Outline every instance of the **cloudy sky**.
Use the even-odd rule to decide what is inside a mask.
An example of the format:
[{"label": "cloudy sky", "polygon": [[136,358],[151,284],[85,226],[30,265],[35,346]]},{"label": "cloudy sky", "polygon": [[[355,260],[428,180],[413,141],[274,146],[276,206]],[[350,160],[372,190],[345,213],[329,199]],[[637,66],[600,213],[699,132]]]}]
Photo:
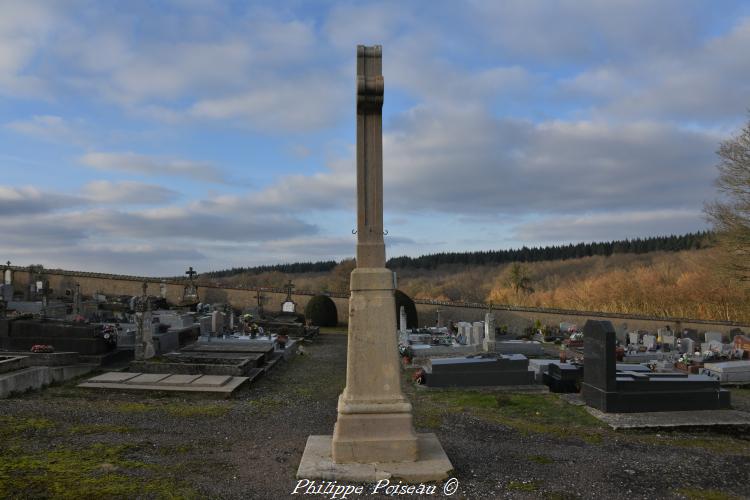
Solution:
[{"label": "cloudy sky", "polygon": [[347,258],[354,252],[355,47],[358,43],[383,45],[385,82],[384,133],[385,220],[389,256],[514,247],[680,233],[706,228],[702,203],[715,197],[715,149],[747,119],[750,101],[750,6],[747,2],[686,0],[394,2],[242,2],[191,0],[125,2],[0,0],[0,261],[142,275],[176,275],[190,265],[201,271],[260,264]]}]

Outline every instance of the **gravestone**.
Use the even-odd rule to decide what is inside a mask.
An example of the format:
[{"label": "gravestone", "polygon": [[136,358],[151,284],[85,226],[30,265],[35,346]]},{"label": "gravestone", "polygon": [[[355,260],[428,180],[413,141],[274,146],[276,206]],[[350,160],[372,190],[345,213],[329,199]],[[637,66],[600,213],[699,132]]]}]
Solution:
[{"label": "gravestone", "polygon": [[202,316],[198,318],[199,327],[201,336],[210,336],[212,332],[212,316]]},{"label": "gravestone", "polygon": [[472,339],[471,344],[476,345],[480,345],[483,343],[484,329],[484,322],[480,321],[472,323]]},{"label": "gravestone", "polygon": [[13,285],[7,284],[2,284],[4,285],[0,285],[2,299],[7,303],[13,301],[13,296],[14,292]]},{"label": "gravestone", "polygon": [[445,479],[453,468],[434,434],[415,434],[412,418],[412,406],[401,390],[401,373],[396,344],[396,310],[394,292],[394,274],[386,268],[383,219],[382,110],[384,87],[382,72],[382,50],[380,46],[369,47],[357,46],[357,229],[356,268],[351,272],[346,384],[337,404],[338,415],[332,436],[309,436],[297,473],[297,478],[350,480],[365,482],[388,477],[397,477],[404,482],[425,482]]},{"label": "gravestone", "polygon": [[679,352],[682,354],[688,354],[692,355],[695,351],[695,342],[690,338],[684,338],[679,340]]},{"label": "gravestone", "polygon": [[217,335],[221,335],[224,331],[224,324],[225,318],[224,313],[218,311],[214,311],[211,316],[211,330],[213,334]]},{"label": "gravestone", "polygon": [[682,338],[689,338],[693,340],[695,342],[700,342],[700,340],[698,330],[694,329],[684,329],[682,333]]},{"label": "gravestone", "polygon": [[285,300],[282,304],[282,312],[291,313],[296,313],[296,303],[292,299],[292,292],[295,287],[290,279],[289,282],[283,286],[287,294]]},{"label": "gravestone", "polygon": [[496,347],[495,334],[495,317],[493,313],[488,313],[485,315],[484,330],[483,349],[487,352],[494,352]]},{"label": "gravestone", "polygon": [[643,345],[648,349],[652,349],[656,347],[656,337],[653,335],[644,335],[643,338]]},{"label": "gravestone", "polygon": [[691,375],[671,373],[618,372],[615,360],[615,332],[610,322],[588,320],[584,328],[584,354],[585,358],[584,381],[582,385],[582,395],[586,404],[606,413],[627,413],[640,412],[709,410],[729,408],[730,399],[729,392],[721,388],[718,381],[704,375]]},{"label": "gravestone", "polygon": [[706,343],[710,343],[713,341],[720,343],[722,342],[723,338],[723,336],[721,332],[715,332],[707,331],[704,335],[705,341]]},{"label": "gravestone", "polygon": [[402,332],[406,332],[407,330],[407,317],[406,313],[405,308],[406,307],[402,306],[400,308],[400,326],[399,330]]},{"label": "gravestone", "polygon": [[638,332],[629,332],[628,334],[629,344],[636,345],[639,343],[640,337]]},{"label": "gravestone", "polygon": [[664,346],[668,346],[669,348],[673,348],[675,344],[675,339],[674,335],[670,334],[664,334],[662,337],[662,345]]},{"label": "gravestone", "polygon": [[514,385],[528,385],[534,383],[534,372],[529,370],[529,361],[525,356],[518,354],[512,354],[493,357],[482,357],[478,356],[454,358],[430,358],[425,368],[425,384],[430,387],[458,387],[481,386]]},{"label": "gravestone", "polygon": [[155,354],[155,350],[153,342],[153,332],[152,315],[147,294],[147,283],[143,283],[142,288],[142,295],[137,298],[135,305],[135,313],[136,333],[134,351],[134,358],[137,362],[152,358]]}]

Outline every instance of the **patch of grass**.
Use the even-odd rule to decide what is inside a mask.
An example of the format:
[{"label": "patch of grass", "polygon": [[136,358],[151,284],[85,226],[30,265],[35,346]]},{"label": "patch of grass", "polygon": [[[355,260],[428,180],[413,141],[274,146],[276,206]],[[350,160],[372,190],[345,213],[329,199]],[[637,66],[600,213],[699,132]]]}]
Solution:
[{"label": "patch of grass", "polygon": [[447,390],[427,393],[422,400],[423,404],[439,408],[442,413],[462,411],[471,413],[477,417],[511,427],[518,431],[529,434],[537,433],[552,434],[564,437],[577,437],[593,444],[601,442],[604,425],[580,407],[570,405],[554,394],[522,394],[494,393],[459,390]]},{"label": "patch of grass", "polygon": [[116,411],[122,413],[137,413],[149,411],[153,409],[152,407],[144,403],[132,402],[127,403],[121,403],[116,405],[115,408]]},{"label": "patch of grass", "polygon": [[26,417],[4,416],[0,416],[0,438],[5,439],[16,436],[20,434],[27,434],[43,430],[52,429],[55,425],[52,421],[42,418]]},{"label": "patch of grass", "polygon": [[507,490],[516,491],[533,492],[538,490],[539,486],[535,481],[510,481],[507,486]]},{"label": "patch of grass", "polygon": [[533,455],[528,457],[529,460],[540,464],[549,464],[554,463],[554,460],[548,457],[541,455]]},{"label": "patch of grass", "polygon": [[60,448],[43,452],[30,453],[17,446],[0,453],[0,498],[52,498],[67,499],[90,498],[132,498],[138,496],[145,496],[157,498],[194,498],[198,496],[190,489],[166,476],[147,477],[155,470],[152,466],[128,458],[127,454],[132,451],[132,447],[125,445],[109,445],[98,444],[84,449]]},{"label": "patch of grass", "polygon": [[151,411],[162,411],[174,416],[181,417],[190,417],[199,416],[216,417],[223,416],[231,410],[230,406],[217,403],[203,403],[195,402],[191,403],[185,402],[173,402],[146,404],[145,403],[134,402],[130,403],[123,403],[116,405],[115,410],[122,413],[137,413]]},{"label": "patch of grass", "polygon": [[88,435],[93,434],[119,433],[121,434],[133,432],[137,429],[130,427],[113,425],[109,424],[82,424],[71,426],[68,430],[70,434]]},{"label": "patch of grass", "polygon": [[260,413],[269,413],[289,404],[287,401],[275,395],[268,395],[247,401],[252,411],[256,411]]},{"label": "patch of grass", "polygon": [[202,416],[215,417],[226,415],[230,410],[229,406],[216,403],[208,404],[170,403],[159,409],[162,409],[173,416],[184,417]]},{"label": "patch of grass", "polygon": [[691,500],[735,500],[740,498],[732,494],[728,494],[718,490],[693,488],[681,488],[675,491],[679,495]]}]

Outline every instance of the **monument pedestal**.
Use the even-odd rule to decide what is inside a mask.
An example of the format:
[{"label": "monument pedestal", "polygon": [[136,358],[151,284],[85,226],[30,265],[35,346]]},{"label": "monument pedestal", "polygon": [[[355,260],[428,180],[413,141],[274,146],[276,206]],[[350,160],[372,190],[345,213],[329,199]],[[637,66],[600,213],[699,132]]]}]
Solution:
[{"label": "monument pedestal", "polygon": [[400,480],[407,483],[418,483],[443,480],[450,477],[453,467],[434,433],[416,434],[418,455],[416,461],[404,462],[344,463],[334,462],[332,456],[332,435],[313,435],[309,436],[297,473],[297,479],[312,479],[361,482],[372,482],[384,479]]}]

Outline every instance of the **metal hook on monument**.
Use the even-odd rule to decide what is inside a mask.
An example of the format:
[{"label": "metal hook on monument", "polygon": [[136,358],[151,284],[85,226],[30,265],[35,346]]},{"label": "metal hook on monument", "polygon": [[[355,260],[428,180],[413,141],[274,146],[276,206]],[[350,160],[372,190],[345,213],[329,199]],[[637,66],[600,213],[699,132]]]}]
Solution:
[{"label": "metal hook on monument", "polygon": [[390,233],[389,232],[387,229],[383,231],[383,235],[386,236]]},{"label": "metal hook on monument", "polygon": [[358,231],[356,230],[358,229],[352,229],[351,232],[353,235],[356,235]]}]

